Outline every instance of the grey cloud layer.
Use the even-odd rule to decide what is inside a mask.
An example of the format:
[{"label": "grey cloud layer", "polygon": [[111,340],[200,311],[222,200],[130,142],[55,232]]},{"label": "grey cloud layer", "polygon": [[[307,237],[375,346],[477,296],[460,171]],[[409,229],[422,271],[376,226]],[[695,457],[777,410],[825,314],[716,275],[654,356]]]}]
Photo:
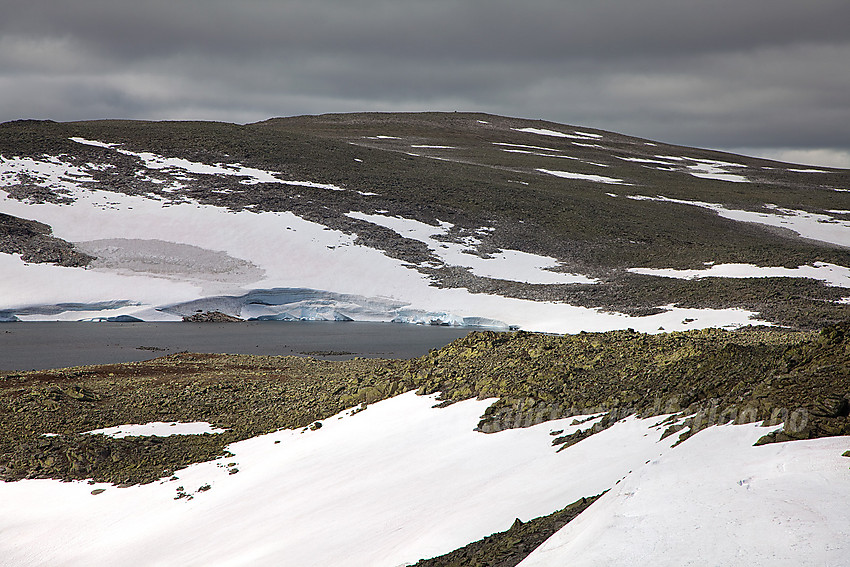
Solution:
[{"label": "grey cloud layer", "polygon": [[780,0],[689,2],[662,0],[570,2],[445,1],[325,0],[298,2],[247,0],[240,2],[159,0],[126,4],[99,0],[3,2],[0,23],[0,120],[33,116],[64,120],[119,116],[139,118],[195,118],[248,121],[279,115],[358,110],[476,110],[574,123],[694,145],[727,146],[811,146],[850,147],[850,96],[850,30],[850,5],[845,0],[800,2]]}]

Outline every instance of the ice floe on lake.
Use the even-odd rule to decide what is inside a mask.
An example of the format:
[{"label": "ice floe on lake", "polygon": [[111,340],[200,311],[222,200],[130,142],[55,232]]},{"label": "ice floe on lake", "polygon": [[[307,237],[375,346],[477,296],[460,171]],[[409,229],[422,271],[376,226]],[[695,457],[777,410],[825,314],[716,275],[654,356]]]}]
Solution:
[{"label": "ice floe on lake", "polygon": [[257,289],[240,296],[207,297],[187,302],[159,307],[159,312],[175,315],[178,319],[196,312],[217,311],[246,319],[288,321],[363,321],[475,327],[485,327],[506,330],[509,326],[506,322],[475,316],[459,316],[452,313],[411,308],[409,303],[386,298],[368,297],[311,289],[278,288],[274,289]]}]

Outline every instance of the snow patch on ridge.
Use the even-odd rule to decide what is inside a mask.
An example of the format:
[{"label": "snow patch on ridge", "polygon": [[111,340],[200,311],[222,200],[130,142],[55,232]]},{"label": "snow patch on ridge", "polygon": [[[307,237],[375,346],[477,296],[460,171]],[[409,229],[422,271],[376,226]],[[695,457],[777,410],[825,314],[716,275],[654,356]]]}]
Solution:
[{"label": "snow patch on ridge", "polygon": [[30,184],[57,191],[61,194],[65,192],[76,190],[80,183],[95,183],[96,179],[91,177],[89,170],[96,170],[104,167],[93,164],[87,164],[85,168],[64,161],[59,157],[45,156],[40,160],[29,158],[6,158],[0,154],[0,187],[8,187],[20,184]]},{"label": "snow patch on ridge", "polygon": [[165,437],[177,435],[192,435],[215,434],[223,433],[228,430],[216,428],[206,422],[150,422],[145,424],[128,424],[94,430],[83,433],[93,435],[100,434],[114,438],[122,438],[132,436],[148,436]]},{"label": "snow patch on ridge", "polygon": [[453,227],[452,223],[442,223],[438,227],[412,219],[351,211],[347,216],[391,229],[401,236],[422,242],[446,265],[465,267],[477,276],[535,284],[592,284],[598,281],[581,275],[549,271],[559,266],[559,262],[555,258],[542,256],[514,250],[503,250],[486,258],[476,255],[472,249],[482,242],[473,236],[465,237],[462,242],[453,242],[437,238],[447,236]]},{"label": "snow patch on ridge", "polygon": [[623,180],[604,176],[574,173],[568,172],[543,169],[538,168],[537,171],[538,171],[562,178],[583,180],[608,184],[614,184],[621,185],[626,183]]},{"label": "snow patch on ridge", "polygon": [[743,222],[750,222],[770,226],[789,229],[802,237],[838,245],[844,247],[850,247],[850,221],[838,219],[827,215],[792,209],[783,208],[767,203],[764,208],[775,212],[758,212],[730,209],[720,204],[669,198],[662,196],[655,197],[636,195],[629,195],[630,199],[682,204],[713,210],[721,217]]},{"label": "snow patch on ridge", "polygon": [[850,268],[823,262],[816,262],[812,265],[800,266],[796,268],[774,267],[761,267],[750,264],[718,264],[699,270],[695,269],[687,270],[667,268],[663,269],[645,268],[628,268],[629,272],[638,274],[681,279],[698,279],[708,277],[731,278],[768,278],[772,277],[795,278],[808,278],[822,281],[831,286],[846,288],[850,288]]},{"label": "snow patch on ridge", "polygon": [[659,158],[680,162],[694,162],[689,165],[685,165],[685,172],[695,177],[739,183],[746,183],[750,180],[741,175],[729,172],[728,168],[745,168],[748,166],[738,163],[685,157],[669,156],[655,156]]},{"label": "snow patch on ridge", "polygon": [[596,134],[576,131],[572,134],[569,134],[547,129],[533,128],[530,127],[526,128],[513,128],[511,129],[519,132],[537,134],[546,136],[582,140],[592,140],[601,139],[603,136]]},{"label": "snow patch on ridge", "polygon": [[345,189],[334,185],[302,181],[283,180],[277,177],[280,173],[242,166],[238,163],[232,164],[217,164],[211,165],[179,158],[168,158],[149,152],[133,152],[125,149],[121,149],[119,144],[111,144],[75,137],[70,139],[78,143],[115,150],[122,154],[136,157],[142,160],[146,168],[165,171],[172,174],[180,174],[180,172],[209,175],[219,175],[241,177],[245,178],[240,183],[250,185],[261,183],[275,183],[339,191],[344,191]]}]

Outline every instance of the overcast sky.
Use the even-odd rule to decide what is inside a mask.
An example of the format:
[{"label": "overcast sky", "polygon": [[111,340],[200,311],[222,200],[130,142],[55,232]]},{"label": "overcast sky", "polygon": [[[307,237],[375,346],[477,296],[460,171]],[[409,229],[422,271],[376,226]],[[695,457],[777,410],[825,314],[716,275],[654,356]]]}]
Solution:
[{"label": "overcast sky", "polygon": [[250,122],[277,116],[355,111],[479,111],[600,128],[678,144],[724,149],[752,149],[805,162],[850,166],[850,0],[511,0],[142,0],[0,0],[0,121],[22,118],[73,120],[102,118],[193,119]]}]

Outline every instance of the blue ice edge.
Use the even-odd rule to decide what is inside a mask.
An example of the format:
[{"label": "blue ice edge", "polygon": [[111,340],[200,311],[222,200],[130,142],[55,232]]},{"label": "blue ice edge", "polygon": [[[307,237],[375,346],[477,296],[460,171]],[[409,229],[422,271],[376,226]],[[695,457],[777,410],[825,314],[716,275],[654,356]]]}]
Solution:
[{"label": "blue ice edge", "polygon": [[407,303],[387,298],[377,298],[305,288],[273,288],[252,290],[241,296],[215,296],[158,308],[159,311],[175,315],[186,316],[205,311],[217,311],[249,320],[275,321],[368,321],[434,325],[484,327],[508,330],[511,326],[502,321],[481,317],[462,317],[447,312],[410,309]]},{"label": "blue ice edge", "polygon": [[[15,322],[20,321],[19,316],[51,316],[66,312],[81,311],[108,311],[141,304],[126,300],[112,300],[108,301],[85,303],[64,303],[30,306],[14,309],[0,310],[0,322]],[[98,317],[93,320],[124,322],[134,321],[138,322],[143,320],[127,315],[121,315],[113,317]]]},{"label": "blue ice edge", "polygon": [[[377,298],[305,288],[272,288],[252,290],[242,295],[226,295],[206,297],[191,301],[156,307],[158,311],[181,317],[207,311],[216,311],[249,320],[262,321],[365,321],[465,327],[482,327],[507,330],[517,328],[502,321],[483,317],[464,317],[441,311],[428,311],[409,308],[409,304],[388,298]],[[129,300],[116,300],[91,303],[63,303],[52,305],[43,305],[0,311],[0,322],[18,321],[20,316],[49,316],[71,311],[107,311],[140,304]],[[85,319],[91,321],[129,322],[142,320],[129,315],[105,316]]]}]

